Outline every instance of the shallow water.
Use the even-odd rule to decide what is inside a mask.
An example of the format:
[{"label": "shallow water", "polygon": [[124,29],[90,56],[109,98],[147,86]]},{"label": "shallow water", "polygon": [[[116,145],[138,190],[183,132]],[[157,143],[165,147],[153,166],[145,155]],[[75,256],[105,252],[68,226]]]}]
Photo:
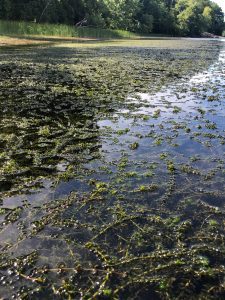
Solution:
[{"label": "shallow water", "polygon": [[[2,251],[0,264],[1,282],[0,294],[4,297],[43,299],[47,297],[58,299],[147,299],[169,299],[174,296],[189,300],[191,295],[195,297],[223,298],[225,294],[223,280],[225,273],[224,221],[225,103],[225,54],[223,42],[209,41],[198,49],[179,52],[170,50],[134,49],[75,50],[67,49],[64,53],[46,48],[35,50],[43,61],[36,63],[32,50],[19,54],[12,51],[13,65],[1,63],[1,70],[6,77],[1,87],[1,161],[1,189],[2,193],[0,242]],[[16,69],[17,54],[24,63]],[[216,49],[220,49],[219,57]]]}]

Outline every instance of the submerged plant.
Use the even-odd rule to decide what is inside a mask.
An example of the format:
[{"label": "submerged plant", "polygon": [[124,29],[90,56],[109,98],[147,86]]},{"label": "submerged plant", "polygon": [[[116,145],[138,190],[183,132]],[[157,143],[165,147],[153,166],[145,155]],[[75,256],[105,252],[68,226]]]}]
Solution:
[{"label": "submerged plant", "polygon": [[[190,75],[208,66],[218,52],[217,43],[209,41],[161,40],[153,43],[161,43],[161,48],[129,47],[119,47],[115,40],[110,47],[104,42],[103,48],[96,44],[78,48],[73,46],[44,47],[11,51],[1,50],[0,117],[0,174],[1,205],[0,210],[0,238],[2,242],[0,258],[0,297],[8,299],[138,299],[221,299],[225,298],[224,276],[225,272],[224,227],[224,126],[223,121],[224,105],[222,101],[205,101],[208,96],[208,80],[200,85],[193,80],[189,82]],[[219,87],[216,92],[223,98],[225,90]],[[146,41],[134,41],[132,46]],[[217,64],[216,68],[223,69],[223,65]]]}]

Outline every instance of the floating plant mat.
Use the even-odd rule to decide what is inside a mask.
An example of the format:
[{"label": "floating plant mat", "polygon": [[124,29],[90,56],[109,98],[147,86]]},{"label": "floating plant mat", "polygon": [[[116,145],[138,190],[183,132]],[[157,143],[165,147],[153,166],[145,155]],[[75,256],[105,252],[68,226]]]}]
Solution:
[{"label": "floating plant mat", "polygon": [[[214,299],[223,299],[225,295],[224,197],[225,91],[225,54],[222,41],[189,41],[188,47],[173,48],[119,47],[82,48],[62,47],[36,47],[1,51],[0,71],[1,75],[0,90],[0,187],[1,191],[0,228],[1,253],[0,258],[0,296],[7,299]],[[165,39],[162,43],[171,43]]]}]

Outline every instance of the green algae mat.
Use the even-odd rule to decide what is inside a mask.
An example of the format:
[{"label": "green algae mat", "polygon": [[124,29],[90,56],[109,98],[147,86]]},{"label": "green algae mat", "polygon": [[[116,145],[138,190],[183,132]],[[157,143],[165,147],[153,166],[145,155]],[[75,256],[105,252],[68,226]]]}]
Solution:
[{"label": "green algae mat", "polygon": [[163,39],[159,41],[153,40],[119,41],[82,44],[57,44],[47,46],[0,48],[0,274],[0,299],[97,299],[138,299],[143,300],[154,299],[225,299],[225,180],[225,45],[223,40]]}]

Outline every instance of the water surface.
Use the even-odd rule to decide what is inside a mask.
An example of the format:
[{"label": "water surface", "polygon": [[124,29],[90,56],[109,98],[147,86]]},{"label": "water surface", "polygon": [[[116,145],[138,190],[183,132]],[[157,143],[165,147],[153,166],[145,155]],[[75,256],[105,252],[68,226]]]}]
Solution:
[{"label": "water surface", "polygon": [[191,295],[197,298],[224,299],[224,213],[225,77],[225,53],[223,41],[190,41],[178,50],[174,45],[165,47],[166,39],[163,48],[137,47],[128,48],[113,47],[76,49],[69,47],[50,48],[46,47],[26,49],[22,52],[14,50],[3,54],[0,67],[3,80],[0,85],[0,125],[1,203],[0,214],[1,228],[0,293],[2,297],[18,299],[43,299],[47,297],[57,299],[162,299],[174,297],[189,299]]}]

